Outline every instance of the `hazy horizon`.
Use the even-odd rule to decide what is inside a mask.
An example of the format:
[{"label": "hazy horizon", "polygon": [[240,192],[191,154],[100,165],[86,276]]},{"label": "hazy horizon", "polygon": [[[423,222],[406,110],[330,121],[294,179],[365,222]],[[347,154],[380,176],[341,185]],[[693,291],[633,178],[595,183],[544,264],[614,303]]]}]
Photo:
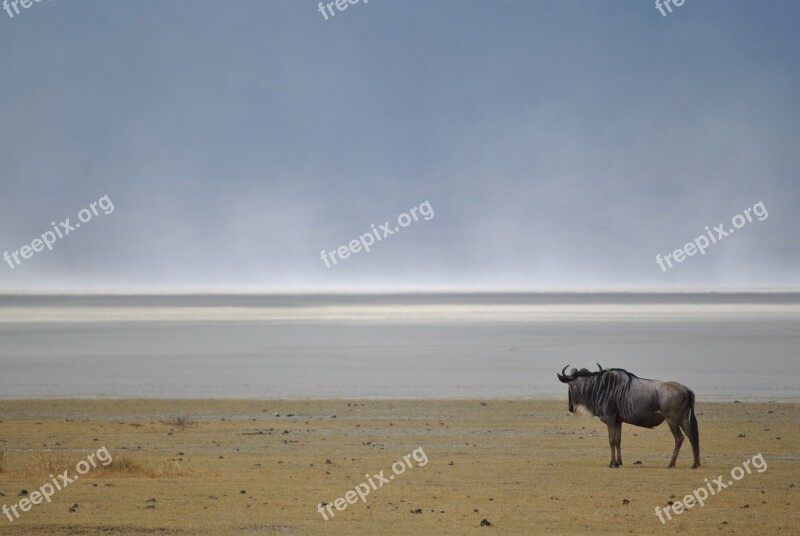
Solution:
[{"label": "hazy horizon", "polygon": [[301,397],[432,398],[563,396],[563,387],[554,376],[564,365],[622,367],[643,377],[677,379],[695,387],[699,399],[800,400],[796,379],[800,293],[708,294],[437,294],[354,295],[68,296],[6,296],[0,303],[0,359],[7,373],[0,377],[0,397],[115,396],[194,398],[260,398]]},{"label": "hazy horizon", "polygon": [[709,286],[686,286],[620,286],[616,285],[587,287],[583,286],[561,287],[513,287],[500,285],[492,286],[449,286],[445,285],[407,286],[351,286],[281,287],[227,286],[186,287],[177,285],[168,287],[138,286],[96,287],[83,285],[70,286],[10,289],[0,289],[0,295],[103,295],[262,295],[299,294],[322,295],[419,294],[604,294],[696,294],[713,293],[728,294],[783,293],[791,294],[800,292],[800,285],[792,286]]}]

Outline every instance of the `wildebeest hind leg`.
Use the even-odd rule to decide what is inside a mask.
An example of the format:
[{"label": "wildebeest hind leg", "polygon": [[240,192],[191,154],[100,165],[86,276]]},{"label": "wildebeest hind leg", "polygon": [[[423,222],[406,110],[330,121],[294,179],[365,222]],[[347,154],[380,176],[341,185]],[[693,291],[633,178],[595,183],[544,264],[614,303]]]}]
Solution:
[{"label": "wildebeest hind leg", "polygon": [[675,439],[675,445],[673,454],[668,468],[674,468],[682,443],[684,439],[684,436],[679,427],[678,423],[668,418],[667,422],[672,433]]},{"label": "wildebeest hind leg", "polygon": [[611,468],[615,468],[619,466],[616,455],[616,448],[618,444],[618,432],[619,428],[616,423],[614,418],[609,418],[607,422],[610,450],[610,454],[611,454],[609,466]]},{"label": "wildebeest hind leg", "polygon": [[699,437],[696,419],[692,428],[691,416],[687,415],[681,423],[681,428],[688,438],[692,447],[694,462],[692,468],[696,469],[700,467]]}]

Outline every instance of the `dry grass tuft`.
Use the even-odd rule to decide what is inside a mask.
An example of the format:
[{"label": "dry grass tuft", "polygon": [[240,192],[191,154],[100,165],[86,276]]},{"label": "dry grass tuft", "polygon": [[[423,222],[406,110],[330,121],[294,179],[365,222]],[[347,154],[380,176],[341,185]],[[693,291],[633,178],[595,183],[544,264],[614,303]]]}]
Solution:
[{"label": "dry grass tuft", "polygon": [[96,469],[102,473],[109,474],[140,475],[146,474],[149,476],[152,472],[139,462],[129,455],[122,454],[114,457],[108,465],[99,465]]},{"label": "dry grass tuft", "polygon": [[161,470],[160,476],[164,478],[179,477],[186,476],[189,474],[181,466],[177,461],[170,461],[165,463]]},{"label": "dry grass tuft", "polygon": [[188,415],[180,415],[167,419],[160,421],[164,424],[177,428],[185,428],[193,426],[196,426],[197,423]]},{"label": "dry grass tuft", "polygon": [[184,476],[187,474],[177,461],[168,461],[159,469],[154,469],[146,464],[141,462],[131,455],[122,454],[114,457],[111,463],[106,466],[99,465],[97,469],[97,476],[143,477],[152,478],[168,478]]},{"label": "dry grass tuft", "polygon": [[[72,474],[78,462],[87,458],[79,453],[74,451],[63,452],[59,451],[48,451],[32,453],[14,457],[15,463],[12,469],[4,452],[0,450],[0,473],[13,474],[20,476],[46,477],[50,475],[60,474],[67,470]],[[162,469],[155,469],[140,459],[128,454],[116,454],[108,465],[104,465],[99,460],[95,459],[96,466],[80,478],[136,477],[153,478],[167,478],[183,476],[187,473],[175,462],[167,462]]]},{"label": "dry grass tuft", "polygon": [[74,466],[78,457],[75,452],[51,451],[45,451],[41,452],[37,452],[29,456],[24,456],[21,468],[23,472],[31,474],[42,474],[47,475],[59,473]]}]

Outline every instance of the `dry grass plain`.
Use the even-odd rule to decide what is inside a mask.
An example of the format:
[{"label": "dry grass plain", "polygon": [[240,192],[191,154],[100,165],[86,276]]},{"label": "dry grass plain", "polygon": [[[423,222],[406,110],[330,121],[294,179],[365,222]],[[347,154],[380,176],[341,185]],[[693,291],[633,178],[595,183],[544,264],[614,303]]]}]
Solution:
[{"label": "dry grass plain", "polygon": [[[33,491],[49,480],[50,473],[71,469],[90,452],[106,445],[115,460],[107,469],[95,469],[12,522],[0,516],[1,534],[535,534],[629,533],[634,534],[800,534],[800,408],[799,404],[697,402],[704,467],[692,471],[688,440],[674,470],[666,469],[673,441],[667,425],[651,430],[623,426],[623,468],[609,470],[606,428],[597,420],[568,415],[565,401],[533,400],[67,400],[0,400],[0,504],[16,504],[22,489]],[[653,508],[680,498],[722,473],[728,481],[731,469],[760,452],[769,466],[764,473],[753,473],[662,527]],[[332,502],[381,469],[389,473],[392,462],[422,446],[430,461],[423,467],[414,467],[326,522],[317,511],[318,502]],[[485,518],[493,526],[480,526]]]}]

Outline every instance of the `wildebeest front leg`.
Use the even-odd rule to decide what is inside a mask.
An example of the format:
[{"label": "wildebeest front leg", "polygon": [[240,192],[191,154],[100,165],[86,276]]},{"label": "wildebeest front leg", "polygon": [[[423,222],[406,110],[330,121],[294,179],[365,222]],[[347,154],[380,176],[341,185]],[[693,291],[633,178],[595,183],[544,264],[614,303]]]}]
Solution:
[{"label": "wildebeest front leg", "polygon": [[667,422],[672,433],[673,433],[675,440],[675,445],[673,454],[668,468],[674,468],[684,437],[677,422],[667,418]]},{"label": "wildebeest front leg", "polygon": [[617,443],[617,432],[618,428],[615,418],[608,418],[607,423],[611,456],[609,466],[610,468],[614,468],[618,467],[615,450]]},{"label": "wildebeest front leg", "polygon": [[621,447],[622,426],[622,422],[618,422],[616,425],[615,435],[616,437],[616,461],[618,466],[622,466]]}]

